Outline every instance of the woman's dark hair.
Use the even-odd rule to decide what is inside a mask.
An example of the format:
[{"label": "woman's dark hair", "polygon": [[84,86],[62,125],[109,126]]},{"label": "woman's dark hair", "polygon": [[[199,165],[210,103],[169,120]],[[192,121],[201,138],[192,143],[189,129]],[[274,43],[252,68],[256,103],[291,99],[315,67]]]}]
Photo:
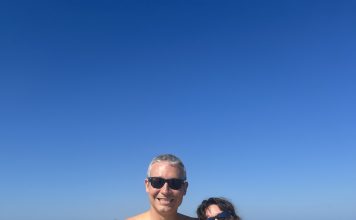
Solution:
[{"label": "woman's dark hair", "polygon": [[230,201],[224,198],[220,197],[221,198],[216,197],[212,197],[210,198],[202,201],[202,202],[198,207],[196,211],[197,215],[199,220],[206,220],[207,218],[206,214],[206,209],[211,205],[217,205],[221,210],[222,211],[226,211],[230,213],[232,215],[231,220],[241,220],[241,218],[236,214],[234,206]]}]

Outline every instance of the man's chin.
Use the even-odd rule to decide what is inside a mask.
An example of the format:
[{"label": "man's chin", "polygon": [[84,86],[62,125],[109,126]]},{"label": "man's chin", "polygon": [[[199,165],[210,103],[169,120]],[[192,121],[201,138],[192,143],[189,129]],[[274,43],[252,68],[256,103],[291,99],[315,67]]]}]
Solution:
[{"label": "man's chin", "polygon": [[174,205],[174,204],[165,205],[157,204],[157,206],[156,207],[159,212],[160,213],[165,215],[166,214],[174,213],[178,210],[177,209]]}]

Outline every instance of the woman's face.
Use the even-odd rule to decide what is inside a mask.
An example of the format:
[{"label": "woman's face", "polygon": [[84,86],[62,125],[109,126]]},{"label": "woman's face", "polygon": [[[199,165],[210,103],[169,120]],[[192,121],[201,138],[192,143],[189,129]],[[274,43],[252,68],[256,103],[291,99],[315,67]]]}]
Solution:
[{"label": "woman's face", "polygon": [[213,204],[209,206],[208,206],[205,212],[205,214],[207,218],[214,217],[219,214],[223,212],[222,211],[217,205]]}]

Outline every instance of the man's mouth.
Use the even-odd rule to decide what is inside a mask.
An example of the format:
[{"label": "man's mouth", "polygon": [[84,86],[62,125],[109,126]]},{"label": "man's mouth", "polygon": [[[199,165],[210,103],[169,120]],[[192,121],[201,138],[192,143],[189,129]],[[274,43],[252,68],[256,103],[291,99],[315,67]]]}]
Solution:
[{"label": "man's mouth", "polygon": [[162,204],[169,204],[174,201],[172,200],[174,199],[166,198],[157,198],[160,202]]}]

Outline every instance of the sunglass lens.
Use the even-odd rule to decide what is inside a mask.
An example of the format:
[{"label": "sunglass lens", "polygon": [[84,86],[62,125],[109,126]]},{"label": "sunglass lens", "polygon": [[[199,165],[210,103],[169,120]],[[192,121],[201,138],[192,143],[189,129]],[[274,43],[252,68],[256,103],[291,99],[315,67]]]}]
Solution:
[{"label": "sunglass lens", "polygon": [[207,218],[207,220],[224,220],[232,216],[229,212],[225,211],[221,213],[220,213],[214,217]]},{"label": "sunglass lens", "polygon": [[177,190],[181,188],[183,184],[184,181],[180,179],[171,179],[169,183],[169,187],[172,189]]},{"label": "sunglass lens", "polygon": [[159,189],[163,187],[161,186],[163,186],[165,182],[163,178],[155,177],[151,177],[150,179],[151,185],[155,188]]}]

